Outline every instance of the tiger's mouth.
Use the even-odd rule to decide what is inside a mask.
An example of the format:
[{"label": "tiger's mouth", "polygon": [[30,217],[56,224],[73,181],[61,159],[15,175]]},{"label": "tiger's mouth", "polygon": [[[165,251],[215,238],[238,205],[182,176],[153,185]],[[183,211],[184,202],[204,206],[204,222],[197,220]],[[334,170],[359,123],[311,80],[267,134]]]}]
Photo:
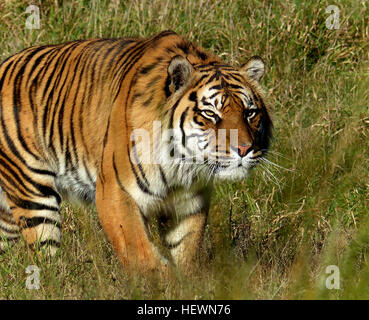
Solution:
[{"label": "tiger's mouth", "polygon": [[228,161],[219,161],[214,164],[215,168],[213,173],[216,178],[220,178],[226,180],[233,180],[242,179],[246,177],[252,169],[256,167],[261,160],[262,154],[260,153],[259,155],[248,159],[244,158],[233,159]]},{"label": "tiger's mouth", "polygon": [[265,152],[260,151],[251,151],[246,157],[241,157],[236,154],[232,154],[227,157],[214,154],[208,156],[202,161],[194,161],[194,158],[183,158],[181,159],[183,163],[202,166],[208,168],[205,170],[207,177],[214,177],[215,179],[224,180],[235,181],[243,179],[247,177],[252,169],[254,169],[261,161],[265,155]]}]

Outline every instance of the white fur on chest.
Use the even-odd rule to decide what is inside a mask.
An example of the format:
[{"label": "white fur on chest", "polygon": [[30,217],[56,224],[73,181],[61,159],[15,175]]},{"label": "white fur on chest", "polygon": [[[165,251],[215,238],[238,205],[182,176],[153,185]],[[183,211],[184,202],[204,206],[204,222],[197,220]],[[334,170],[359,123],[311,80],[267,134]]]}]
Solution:
[{"label": "white fur on chest", "polygon": [[201,185],[194,184],[190,188],[184,187],[180,187],[174,188],[167,192],[162,198],[145,196],[141,193],[136,200],[145,216],[148,216],[152,214],[169,215],[173,214],[178,217],[182,217],[196,213],[199,213],[207,205],[206,200],[202,192]]}]

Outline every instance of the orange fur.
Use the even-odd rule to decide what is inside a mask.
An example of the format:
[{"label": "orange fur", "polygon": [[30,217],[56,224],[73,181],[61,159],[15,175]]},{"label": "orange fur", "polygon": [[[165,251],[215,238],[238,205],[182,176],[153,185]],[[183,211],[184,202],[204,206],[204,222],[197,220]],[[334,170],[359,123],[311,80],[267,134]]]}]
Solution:
[{"label": "orange fur", "polygon": [[[161,163],[132,163],[132,153],[136,142],[131,140],[135,129],[144,129],[153,137],[153,121],[160,121],[162,128],[182,130],[182,142],[185,138],[185,131],[196,125],[204,131],[211,129],[218,135],[219,129],[237,130],[241,148],[252,145],[255,157],[264,153],[268,146],[271,124],[258,81],[261,68],[254,60],[239,69],[226,65],[218,58],[170,31],[165,31],[148,39],[96,39],[29,48],[7,59],[0,67],[0,216],[0,235],[16,221],[27,243],[32,246],[59,246],[61,217],[58,212],[62,193],[73,193],[86,200],[95,201],[101,223],[119,258],[125,266],[137,266],[142,270],[165,269],[165,261],[150,240],[146,227],[146,219],[151,214],[175,217],[175,226],[167,238],[174,262],[182,266],[190,262],[200,246],[209,204],[212,175],[216,176],[214,166],[209,168],[204,164],[189,171],[183,163],[164,165],[167,149],[161,147],[157,153]],[[209,139],[209,147],[226,156],[230,156],[231,148],[236,148],[227,134],[224,144]],[[219,96],[218,107],[206,102],[205,95],[215,91]],[[207,104],[219,110],[203,112]],[[247,99],[251,99],[255,105],[248,110]],[[50,225],[58,231],[48,232]],[[135,156],[142,159],[142,153],[138,152]],[[246,170],[233,175],[242,176]],[[155,144],[151,138],[150,149]]]}]

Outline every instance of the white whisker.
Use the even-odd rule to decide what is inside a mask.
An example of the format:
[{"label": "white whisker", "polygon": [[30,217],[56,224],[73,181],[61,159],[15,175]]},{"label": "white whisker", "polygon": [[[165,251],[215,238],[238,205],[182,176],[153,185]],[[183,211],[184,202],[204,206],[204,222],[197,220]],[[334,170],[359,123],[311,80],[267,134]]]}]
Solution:
[{"label": "white whisker", "polygon": [[260,166],[266,171],[264,171],[270,180],[271,181],[277,185],[280,191],[281,191],[281,187],[280,182],[277,178],[267,167],[267,166],[262,163],[260,163]]},{"label": "white whisker", "polygon": [[260,157],[260,160],[271,165],[277,167],[275,168],[279,168],[287,171],[293,172],[296,170],[286,168],[273,162],[266,158],[262,157]]},{"label": "white whisker", "polygon": [[268,153],[269,153],[278,157],[280,157],[284,159],[292,162],[292,160],[288,158],[284,155],[279,152],[272,150],[268,150],[262,149],[261,151]]}]

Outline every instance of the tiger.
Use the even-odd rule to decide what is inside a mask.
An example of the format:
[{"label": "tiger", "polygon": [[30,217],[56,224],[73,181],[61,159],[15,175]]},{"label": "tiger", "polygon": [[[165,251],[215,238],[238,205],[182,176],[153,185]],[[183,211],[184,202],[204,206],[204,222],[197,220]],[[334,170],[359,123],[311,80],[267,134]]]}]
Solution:
[{"label": "tiger", "polygon": [[[30,47],[6,59],[0,66],[0,248],[4,252],[21,237],[32,252],[42,252],[52,259],[60,248],[62,220],[61,201],[72,196],[95,206],[100,224],[124,268],[140,271],[166,270],[171,266],[185,269],[191,266],[201,252],[213,188],[217,181],[238,181],[246,178],[250,172],[267,154],[272,136],[272,122],[268,104],[260,84],[265,71],[265,64],[260,56],[252,56],[242,67],[232,67],[210,52],[168,29],[147,38],[133,38],[77,40],[62,44],[43,45]],[[160,240],[167,253],[155,244],[148,228],[150,217],[157,217],[161,227]]]}]

